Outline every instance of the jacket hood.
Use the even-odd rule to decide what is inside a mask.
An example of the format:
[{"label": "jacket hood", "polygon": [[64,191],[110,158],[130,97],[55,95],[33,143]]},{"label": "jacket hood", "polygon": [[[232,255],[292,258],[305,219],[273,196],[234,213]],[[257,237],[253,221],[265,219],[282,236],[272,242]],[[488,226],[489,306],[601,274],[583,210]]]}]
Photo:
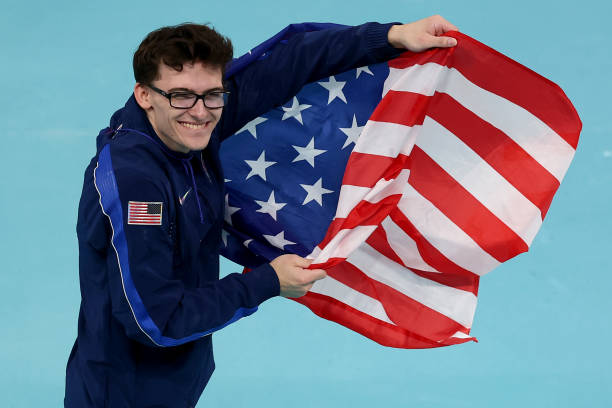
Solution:
[{"label": "jacket hood", "polygon": [[99,152],[116,134],[120,130],[132,130],[146,135],[151,139],[158,144],[165,150],[169,150],[158,137],[147,117],[145,112],[137,103],[133,94],[132,94],[124,106],[116,111],[112,116],[108,127],[101,130],[96,140],[97,152]]}]

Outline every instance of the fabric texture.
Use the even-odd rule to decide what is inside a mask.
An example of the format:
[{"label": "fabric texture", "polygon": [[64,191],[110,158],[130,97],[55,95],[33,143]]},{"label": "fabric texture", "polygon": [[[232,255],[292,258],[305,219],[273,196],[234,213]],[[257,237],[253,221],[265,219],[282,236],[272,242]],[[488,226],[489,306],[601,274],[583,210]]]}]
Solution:
[{"label": "fabric texture", "polygon": [[225,224],[223,253],[238,261],[256,256],[267,260],[289,251],[313,259],[312,268],[325,268],[329,277],[315,283],[309,294],[296,300],[320,316],[346,326],[388,347],[423,348],[446,346],[475,340],[470,334],[477,301],[479,277],[529,248],[543,221],[553,197],[575,153],[582,122],[561,88],[525,67],[466,35],[450,32],[458,41],[457,47],[404,54],[385,63],[360,67],[306,85],[288,102],[259,116],[222,144],[221,157],[228,182],[230,222]]}]

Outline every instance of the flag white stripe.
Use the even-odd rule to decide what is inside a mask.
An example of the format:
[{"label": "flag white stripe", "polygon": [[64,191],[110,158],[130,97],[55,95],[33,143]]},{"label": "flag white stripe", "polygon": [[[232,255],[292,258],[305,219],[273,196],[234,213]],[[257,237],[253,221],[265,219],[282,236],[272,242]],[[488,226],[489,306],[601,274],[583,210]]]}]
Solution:
[{"label": "flag white stripe", "polygon": [[317,255],[313,262],[314,264],[327,262],[331,258],[346,258],[362,243],[368,238],[377,227],[376,225],[366,225],[364,226],[358,226],[354,228],[340,230],[333,238]]},{"label": "flag white stripe", "polygon": [[391,68],[388,76],[383,86],[383,96],[387,94],[389,90],[408,92],[416,93],[429,96],[433,95],[439,86],[440,78],[448,69],[444,66],[433,62],[420,65],[415,65],[403,69]]},{"label": "flag white stripe", "polygon": [[448,94],[467,109],[503,132],[512,139],[554,176],[561,181],[575,153],[574,148],[542,121],[524,108],[478,86],[468,80],[456,68],[448,68],[435,63],[428,63],[423,65],[415,65],[404,70],[392,68],[384,86],[384,94],[390,89],[400,91],[413,92],[431,96],[436,91]]},{"label": "flag white stripe", "polygon": [[311,292],[318,293],[335,299],[357,310],[377,319],[394,325],[387,315],[381,302],[375,299],[363,294],[340,282],[329,276],[321,280],[315,282],[310,291]]},{"label": "flag white stripe", "polygon": [[413,147],[420,130],[420,125],[412,126],[386,122],[380,122],[369,120],[366,124],[352,152],[364,153],[395,158],[400,154],[409,155]]},{"label": "flag white stripe", "polygon": [[389,245],[402,261],[405,266],[424,271],[435,272],[439,272],[425,261],[421,256],[415,241],[400,227],[388,217],[382,221],[381,225],[385,232],[387,237],[387,241]]},{"label": "flag white stripe", "polygon": [[462,105],[484,120],[501,130],[518,144],[529,154],[560,181],[562,180],[576,151],[567,142],[542,121],[525,109],[493,93],[479,87],[467,80],[460,72],[453,68],[448,71],[450,76],[443,82],[444,88],[439,91],[450,95]]},{"label": "flag white stripe", "polygon": [[346,218],[356,205],[362,201],[366,201],[370,203],[377,203],[389,196],[402,193],[408,180],[410,170],[404,169],[398,175],[396,179],[385,180],[381,179],[372,187],[366,187],[347,185],[342,185],[340,192],[336,214],[334,218]]},{"label": "flag white stripe", "polygon": [[381,257],[379,252],[365,243],[355,250],[346,260],[371,278],[380,282],[400,292],[414,300],[452,319],[467,328],[471,327],[477,302],[476,296],[470,292],[450,287],[417,275],[408,269],[385,257]]},{"label": "flag white stripe", "polygon": [[[365,187],[349,185],[342,185],[340,191],[338,204],[334,218],[346,218],[352,209],[360,202],[361,202],[371,189],[370,187]],[[382,183],[380,179],[375,186],[377,186]],[[391,181],[385,181],[388,183]]]},{"label": "flag white stripe", "polygon": [[485,251],[467,234],[456,225],[450,219],[412,187],[409,183],[397,207],[409,219],[424,238],[447,258],[461,267],[479,275],[488,273],[500,264],[497,260]]},{"label": "flag white stripe", "polygon": [[427,117],[423,124],[422,135],[416,144],[472,195],[519,236],[529,246],[542,224],[541,210],[535,205],[462,141],[433,119]]},{"label": "flag white stripe", "polygon": [[462,338],[462,339],[466,338],[470,338],[471,336],[462,332],[457,331],[459,332],[457,332],[450,337],[458,338]]}]

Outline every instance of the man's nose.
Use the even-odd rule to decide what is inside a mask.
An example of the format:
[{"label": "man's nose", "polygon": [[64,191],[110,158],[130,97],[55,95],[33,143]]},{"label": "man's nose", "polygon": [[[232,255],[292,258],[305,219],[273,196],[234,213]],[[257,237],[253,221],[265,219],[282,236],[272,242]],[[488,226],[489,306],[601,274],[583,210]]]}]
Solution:
[{"label": "man's nose", "polygon": [[204,117],[208,115],[209,113],[207,109],[204,104],[204,100],[202,99],[198,99],[195,104],[190,110],[190,112],[193,116],[198,117]]}]

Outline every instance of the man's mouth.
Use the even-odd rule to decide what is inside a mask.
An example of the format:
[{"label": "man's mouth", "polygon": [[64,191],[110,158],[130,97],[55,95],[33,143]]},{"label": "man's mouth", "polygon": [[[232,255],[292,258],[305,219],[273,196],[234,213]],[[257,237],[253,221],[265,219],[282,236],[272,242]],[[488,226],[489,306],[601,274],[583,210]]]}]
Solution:
[{"label": "man's mouth", "polygon": [[190,122],[178,121],[179,124],[190,129],[200,129],[206,126],[209,122],[205,122],[199,123]]}]

